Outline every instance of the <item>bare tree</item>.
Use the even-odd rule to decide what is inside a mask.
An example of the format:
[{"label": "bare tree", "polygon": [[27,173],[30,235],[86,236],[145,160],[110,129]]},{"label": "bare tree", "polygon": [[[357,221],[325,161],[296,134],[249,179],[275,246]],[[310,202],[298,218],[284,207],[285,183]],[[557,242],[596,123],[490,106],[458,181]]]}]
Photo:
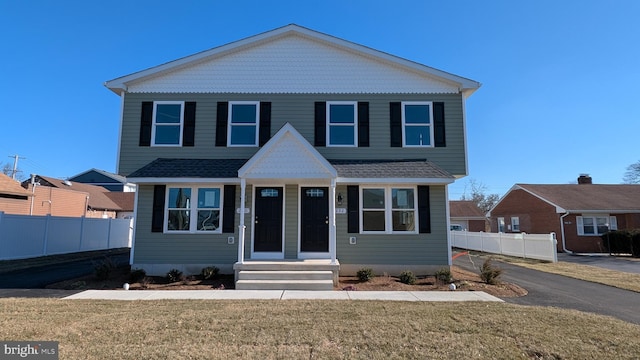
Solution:
[{"label": "bare tree", "polygon": [[623,182],[627,184],[639,184],[640,182],[640,161],[637,162],[632,164],[628,166],[623,178]]},{"label": "bare tree", "polygon": [[464,192],[460,199],[461,200],[473,201],[481,210],[484,213],[486,213],[496,204],[500,197],[499,194],[487,194],[487,187],[483,183],[479,182],[474,179],[469,179]]}]

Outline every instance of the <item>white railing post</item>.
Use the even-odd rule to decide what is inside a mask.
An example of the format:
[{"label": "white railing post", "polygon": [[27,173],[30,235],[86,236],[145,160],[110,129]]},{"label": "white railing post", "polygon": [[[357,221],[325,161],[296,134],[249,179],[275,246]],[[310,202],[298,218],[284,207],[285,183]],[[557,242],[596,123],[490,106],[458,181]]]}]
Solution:
[{"label": "white railing post", "polygon": [[330,220],[329,229],[330,232],[329,237],[329,248],[331,259],[331,264],[337,264],[336,245],[336,238],[337,234],[336,227],[336,212],[335,208],[336,194],[336,180],[334,177],[331,181],[331,197],[329,203]]},{"label": "white railing post", "polygon": [[241,181],[240,212],[240,220],[238,228],[239,228],[238,243],[238,263],[241,264],[244,262],[244,254],[245,232],[246,228],[245,223],[245,209],[246,187],[246,180],[243,178]]}]

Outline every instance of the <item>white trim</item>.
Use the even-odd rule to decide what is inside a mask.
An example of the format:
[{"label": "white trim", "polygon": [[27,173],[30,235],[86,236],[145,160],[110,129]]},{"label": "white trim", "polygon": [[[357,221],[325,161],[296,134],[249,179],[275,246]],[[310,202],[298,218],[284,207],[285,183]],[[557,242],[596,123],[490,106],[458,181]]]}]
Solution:
[{"label": "white trim", "polygon": [[[517,216],[512,216],[510,217],[511,227],[511,231],[514,232],[520,232],[520,226],[519,217]],[[516,228],[517,226],[517,230]]]},{"label": "white trim", "polygon": [[[409,235],[419,234],[419,217],[417,185],[407,186],[404,184],[395,184],[373,185],[359,186],[359,234],[376,235],[388,235],[411,234]],[[392,189],[413,189],[414,207],[413,206],[414,217],[414,231],[393,231],[393,212],[394,212],[392,200]],[[385,220],[385,231],[367,231],[363,229],[364,216],[363,215],[363,204],[364,198],[363,191],[366,189],[384,189],[384,209],[370,209],[366,211],[378,211],[384,212]],[[399,211],[406,210],[410,211],[412,209],[395,209],[395,211]]]},{"label": "white trim", "polygon": [[[165,190],[164,218],[163,229],[163,233],[168,235],[177,234],[222,234],[224,197],[224,186],[221,184],[217,186],[211,186],[200,184],[193,184],[189,185],[185,184],[167,184]],[[199,190],[203,188],[209,188],[218,189],[219,193],[219,205],[217,209],[219,212],[217,229],[212,231],[208,230],[197,230],[198,210],[199,212],[198,204]],[[169,199],[170,189],[187,188],[191,190],[190,201],[189,207],[185,208],[171,208],[174,209],[186,209],[190,212],[189,219],[189,230],[168,230],[169,216]]]},{"label": "white trim", "polygon": [[[257,186],[252,184],[252,200],[251,223],[252,223],[251,230],[251,260],[275,260],[284,259],[285,247],[286,213],[286,184],[275,184],[265,185],[261,184]],[[281,225],[282,227],[281,252],[257,252],[254,250],[255,240],[255,233],[256,195],[257,187],[265,187],[282,188],[282,212]]]},{"label": "white trim", "polygon": [[133,265],[134,264],[134,260],[135,246],[136,241],[137,223],[138,215],[139,191],[136,191],[135,194],[134,199],[133,222],[133,230],[131,247],[129,265]]},{"label": "white trim", "polygon": [[[184,120],[185,105],[185,101],[154,101],[153,103],[152,122],[151,147],[182,147],[183,140]],[[163,123],[159,124],[156,122],[157,110],[157,105],[180,105],[180,120],[179,124],[171,123],[165,124]],[[166,126],[166,127],[179,125],[179,135],[178,144],[156,144],[156,126]]]},{"label": "white trim", "polygon": [[453,265],[452,252],[452,243],[450,227],[451,225],[450,208],[450,204],[448,192],[448,187],[449,186],[445,185],[445,205],[446,217],[447,249],[448,265],[451,266]]},{"label": "white trim", "polygon": [[[326,147],[358,147],[358,101],[327,101],[325,113],[326,113],[325,126],[326,140]],[[352,105],[354,110],[354,114],[353,123],[338,123],[332,124],[330,123],[331,111],[331,105]],[[335,145],[331,144],[330,139],[331,126],[344,127],[353,127],[354,132],[353,143],[352,145],[344,144],[339,144]]]},{"label": "white trim", "polygon": [[120,114],[119,129],[117,149],[116,158],[116,169],[115,167],[116,173],[119,173],[120,158],[122,149],[122,140],[123,130],[124,116],[125,96],[125,92],[122,92],[120,96],[121,99],[120,104]]},{"label": "white trim", "polygon": [[303,197],[301,191],[302,187],[320,187],[327,188],[328,214],[331,219],[331,188],[329,184],[324,184],[314,183],[312,184],[297,184],[298,204],[297,214],[298,218],[297,255],[297,259],[327,259],[330,257],[331,241],[331,224],[330,222],[327,235],[328,237],[328,242],[329,248],[327,252],[301,252],[302,214],[301,215]]},{"label": "white trim", "polygon": [[[500,233],[505,233],[506,227],[505,218],[503,217],[498,217],[497,220],[497,232]],[[502,231],[500,231],[500,227],[502,226]]]},{"label": "white trim", "polygon": [[[406,148],[430,148],[435,147],[434,132],[433,106],[433,102],[429,101],[402,101],[401,104],[401,112],[402,134],[402,146]],[[405,107],[408,105],[429,105],[429,121],[427,126],[427,123],[422,123],[410,125],[407,125],[405,121]],[[415,127],[421,126],[419,127],[429,126],[429,135],[430,137],[428,145],[408,145],[406,142],[406,126]]]},{"label": "white trim", "polygon": [[[229,101],[228,104],[227,127],[227,147],[257,147],[259,144],[259,134],[260,112],[260,101]],[[255,122],[254,124],[248,123],[242,123],[232,124],[233,105],[255,105],[256,115]],[[231,144],[232,126],[246,127],[255,126],[255,138],[253,144]]]},{"label": "white trim", "polygon": [[234,184],[240,184],[241,182],[239,178],[175,178],[167,177],[157,178],[153,177],[145,178],[141,177],[139,178],[134,177],[130,178],[127,178],[128,181],[135,184],[203,184],[225,184],[229,185]]},{"label": "white trim", "polygon": [[336,182],[340,184],[364,184],[368,185],[373,184],[379,184],[383,183],[388,184],[409,184],[418,185],[423,184],[440,185],[444,185],[453,183],[456,180],[452,178],[347,178],[337,177]]}]

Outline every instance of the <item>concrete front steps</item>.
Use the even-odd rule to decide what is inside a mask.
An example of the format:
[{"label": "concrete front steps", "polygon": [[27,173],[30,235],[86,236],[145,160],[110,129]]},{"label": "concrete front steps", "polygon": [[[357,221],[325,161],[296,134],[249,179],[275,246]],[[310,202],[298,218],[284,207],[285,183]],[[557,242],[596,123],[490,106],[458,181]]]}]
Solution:
[{"label": "concrete front steps", "polygon": [[238,290],[315,290],[320,291],[333,290],[334,284],[337,285],[339,264],[330,264],[330,260],[296,260],[290,261],[284,260],[282,261],[246,261],[241,264],[237,263],[234,266],[236,277],[236,284],[235,288]]}]

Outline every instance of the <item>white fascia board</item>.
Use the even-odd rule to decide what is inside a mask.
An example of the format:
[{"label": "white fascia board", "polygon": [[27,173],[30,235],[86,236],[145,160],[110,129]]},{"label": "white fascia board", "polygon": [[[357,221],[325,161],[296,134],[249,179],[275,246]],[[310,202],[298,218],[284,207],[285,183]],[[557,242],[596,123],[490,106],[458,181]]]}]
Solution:
[{"label": "white fascia board", "polygon": [[556,204],[524,188],[517,184],[516,184],[510,188],[505,195],[501,197],[491,209],[487,212],[487,216],[490,217],[492,216],[491,213],[512,191],[517,190],[522,190],[543,201],[555,207],[556,209],[556,213],[565,213],[568,211]]},{"label": "white fascia board", "polygon": [[453,183],[455,179],[429,178],[348,178],[338,177],[336,180],[337,183],[362,184],[422,184],[441,185],[445,185]]},{"label": "white fascia board", "polygon": [[127,83],[135,81],[167,71],[173,71],[181,67],[192,65],[205,59],[219,56],[242,49],[247,46],[254,46],[265,40],[275,39],[292,32],[348,50],[355,52],[423,74],[441,79],[458,87],[459,90],[466,98],[481,86],[479,82],[459,76],[390,54],[303,27],[293,24],[286,26],[252,36],[188,56],[105,82],[104,85],[118,95],[128,90]]},{"label": "white fascia board", "polygon": [[567,210],[564,212],[566,212],[577,214],[621,214],[636,213],[640,213],[640,210],[596,210],[593,209],[589,210]]},{"label": "white fascia board", "polygon": [[139,184],[157,184],[180,183],[188,183],[209,184],[207,183],[216,184],[224,183],[229,184],[240,184],[240,178],[181,178],[167,177],[165,178],[126,178],[130,183]]}]

